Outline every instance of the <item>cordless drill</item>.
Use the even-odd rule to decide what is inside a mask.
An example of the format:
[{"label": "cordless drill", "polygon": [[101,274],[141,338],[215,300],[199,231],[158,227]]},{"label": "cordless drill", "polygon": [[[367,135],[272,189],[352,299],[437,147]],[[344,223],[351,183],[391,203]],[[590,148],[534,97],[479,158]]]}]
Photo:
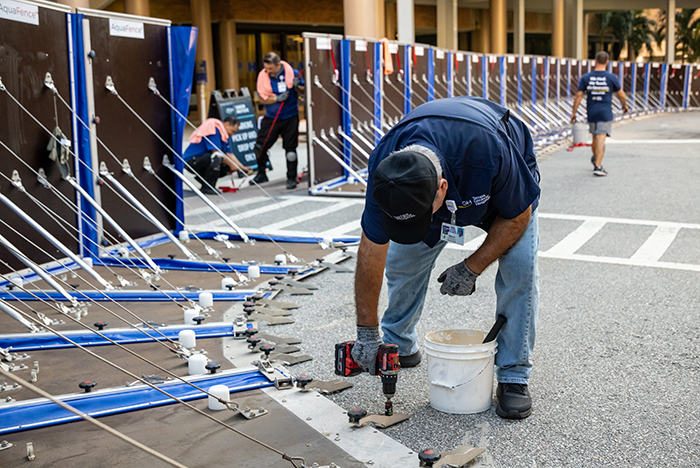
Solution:
[{"label": "cordless drill", "polygon": [[[393,404],[391,399],[396,392],[396,385],[400,366],[399,359],[398,346],[393,344],[382,344],[379,348],[377,357],[376,374],[380,376],[382,381],[383,393],[386,399],[385,406],[385,416],[393,416]],[[354,361],[351,354],[355,341],[349,341],[341,343],[335,345],[335,374],[343,376],[353,376],[363,372],[363,370],[358,363]]]}]

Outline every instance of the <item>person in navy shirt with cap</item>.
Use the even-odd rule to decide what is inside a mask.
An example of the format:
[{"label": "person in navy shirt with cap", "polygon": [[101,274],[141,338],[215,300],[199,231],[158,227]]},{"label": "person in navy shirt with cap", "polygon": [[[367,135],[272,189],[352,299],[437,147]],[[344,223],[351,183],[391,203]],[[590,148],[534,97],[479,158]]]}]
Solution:
[{"label": "person in navy shirt with cap", "polygon": [[613,114],[612,108],[613,92],[617,95],[621,103],[624,114],[628,113],[629,108],[626,102],[626,96],[617,77],[613,74],[607,71],[609,59],[607,52],[601,51],[596,54],[595,61],[595,67],[593,71],[583,75],[579,81],[577,91],[572,108],[571,123],[576,122],[578,108],[585,92],[587,96],[587,120],[589,124],[589,130],[593,137],[591,148],[593,152],[591,159],[593,167],[593,175],[600,177],[607,176],[607,172],[602,166],[602,161],[604,157],[606,136],[610,136],[612,128]]},{"label": "person in navy shirt with cap", "polygon": [[[539,293],[538,288],[537,250],[539,245],[537,210],[540,195],[539,174],[531,136],[522,121],[511,116],[508,110],[482,98],[461,97],[432,101],[416,108],[384,136],[371,155],[365,208],[362,217],[362,234],[358,255],[355,283],[357,318],[357,338],[351,355],[364,369],[374,372],[378,346],[384,342],[398,345],[401,367],[413,367],[421,362],[416,326],[423,308],[431,272],[438,256],[448,242],[464,243],[464,226],[476,226],[488,232],[483,244],[464,260],[446,269],[438,278],[441,293],[453,296],[467,296],[474,293],[478,276],[493,262],[499,261],[495,285],[497,300],[496,315],[504,315],[507,321],[497,338],[496,371],[499,384],[497,413],[503,418],[520,419],[530,416],[532,404],[528,386],[532,366],[530,356],[534,347]],[[387,276],[389,301],[381,321],[383,340],[380,335],[377,309],[384,272]]]}]

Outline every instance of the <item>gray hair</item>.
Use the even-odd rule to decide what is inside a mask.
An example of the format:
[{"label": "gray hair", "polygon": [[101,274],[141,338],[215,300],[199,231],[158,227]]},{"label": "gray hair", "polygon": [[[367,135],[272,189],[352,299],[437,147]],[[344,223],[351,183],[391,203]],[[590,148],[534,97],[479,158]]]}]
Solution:
[{"label": "gray hair", "polygon": [[441,163],[438,157],[435,152],[426,147],[417,144],[413,144],[402,148],[399,152],[409,151],[419,153],[427,157],[433,164],[435,168],[437,175],[437,179],[438,185],[443,174],[443,171]]}]

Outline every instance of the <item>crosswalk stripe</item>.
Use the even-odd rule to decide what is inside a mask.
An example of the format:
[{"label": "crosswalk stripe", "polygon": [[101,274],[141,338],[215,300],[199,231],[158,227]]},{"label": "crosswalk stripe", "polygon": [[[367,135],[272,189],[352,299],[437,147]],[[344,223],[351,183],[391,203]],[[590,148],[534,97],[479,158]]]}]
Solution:
[{"label": "crosswalk stripe", "polygon": [[630,259],[634,261],[651,262],[657,262],[665,253],[675,239],[680,229],[679,227],[661,226],[657,227],[638,250],[634,253]]},{"label": "crosswalk stripe", "polygon": [[558,256],[574,254],[578,250],[596,234],[602,229],[606,222],[601,220],[594,220],[590,219],[583,222],[580,226],[551,248],[545,253]]}]

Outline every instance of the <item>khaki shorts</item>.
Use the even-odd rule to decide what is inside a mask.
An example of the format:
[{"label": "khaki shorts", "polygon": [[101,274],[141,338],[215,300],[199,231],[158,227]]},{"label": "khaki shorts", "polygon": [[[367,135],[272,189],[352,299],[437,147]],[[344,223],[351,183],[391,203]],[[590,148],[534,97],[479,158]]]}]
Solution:
[{"label": "khaki shorts", "polygon": [[612,121],[607,121],[605,122],[599,122],[589,123],[589,130],[592,135],[606,134],[607,136],[611,136]]}]

